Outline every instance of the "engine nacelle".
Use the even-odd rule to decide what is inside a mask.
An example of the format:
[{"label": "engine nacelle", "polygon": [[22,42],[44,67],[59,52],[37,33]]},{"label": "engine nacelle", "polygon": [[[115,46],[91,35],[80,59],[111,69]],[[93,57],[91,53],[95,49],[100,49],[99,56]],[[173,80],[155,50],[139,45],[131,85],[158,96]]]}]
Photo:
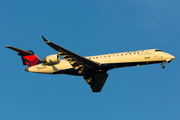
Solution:
[{"label": "engine nacelle", "polygon": [[60,62],[60,58],[58,54],[53,54],[55,55],[50,55],[40,61],[44,64],[53,65],[60,63],[58,62]]}]

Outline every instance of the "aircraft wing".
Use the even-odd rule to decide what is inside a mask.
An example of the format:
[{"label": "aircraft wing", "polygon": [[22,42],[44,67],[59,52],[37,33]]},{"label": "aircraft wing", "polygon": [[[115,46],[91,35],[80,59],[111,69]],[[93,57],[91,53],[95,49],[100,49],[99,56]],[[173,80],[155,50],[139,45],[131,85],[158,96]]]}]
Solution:
[{"label": "aircraft wing", "polygon": [[90,84],[91,88],[93,92],[100,92],[103,86],[104,86],[104,82],[105,83],[108,76],[109,75],[105,72],[100,72],[102,73],[96,73],[92,75],[92,84]]},{"label": "aircraft wing", "polygon": [[[84,73],[83,71],[89,70],[93,70],[99,67],[100,67],[101,64],[97,62],[93,61],[83,57],[68,50],[62,47],[57,45],[52,42],[48,41],[43,35],[42,37],[45,43],[57,51],[59,52],[56,52],[69,62],[78,73],[83,75],[84,76],[86,76],[87,73]],[[93,92],[100,92],[108,76],[108,75],[105,70],[105,72],[102,72],[92,73],[89,77],[92,81],[88,83],[90,86]],[[82,73],[79,72],[79,70],[83,70],[82,71]],[[87,81],[87,80],[85,77],[84,79]]]},{"label": "aircraft wing", "polygon": [[42,37],[45,43],[57,51],[58,51],[58,54],[65,59],[72,65],[75,70],[83,69],[88,70],[92,68],[98,68],[100,65],[100,63],[98,63],[83,57],[68,50],[62,47],[57,45],[52,42],[48,41],[43,35]]}]

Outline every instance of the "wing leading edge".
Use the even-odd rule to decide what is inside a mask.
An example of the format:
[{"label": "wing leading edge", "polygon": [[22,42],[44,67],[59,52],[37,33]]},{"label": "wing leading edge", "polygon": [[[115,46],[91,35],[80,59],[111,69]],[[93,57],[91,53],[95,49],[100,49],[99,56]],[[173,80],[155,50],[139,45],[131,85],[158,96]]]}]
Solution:
[{"label": "wing leading edge", "polygon": [[79,70],[83,69],[88,70],[92,68],[97,68],[101,65],[99,63],[95,62],[83,57],[68,50],[62,47],[57,45],[52,42],[48,41],[43,35],[42,37],[45,43],[57,51],[58,51],[58,54],[65,59],[72,65],[75,70]]},{"label": "wing leading edge", "polygon": [[84,76],[84,78],[91,87],[92,91],[95,92],[100,92],[108,76],[108,75],[105,70],[105,72],[93,72],[96,71],[101,65],[101,64],[97,62],[93,61],[83,57],[68,50],[60,46],[55,44],[55,43],[48,41],[43,35],[42,37],[45,43],[57,51],[58,51],[57,53],[71,64],[72,66],[79,74]]}]

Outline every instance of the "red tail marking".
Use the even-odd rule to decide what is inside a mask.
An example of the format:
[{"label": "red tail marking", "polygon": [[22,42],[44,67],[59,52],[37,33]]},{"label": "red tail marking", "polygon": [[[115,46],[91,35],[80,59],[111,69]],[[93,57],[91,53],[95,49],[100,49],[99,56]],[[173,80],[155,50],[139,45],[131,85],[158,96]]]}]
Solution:
[{"label": "red tail marking", "polygon": [[27,56],[23,56],[23,58],[24,58],[26,63],[28,66],[28,67],[32,66],[37,65],[38,61],[39,63],[39,58],[35,55],[29,55]]}]

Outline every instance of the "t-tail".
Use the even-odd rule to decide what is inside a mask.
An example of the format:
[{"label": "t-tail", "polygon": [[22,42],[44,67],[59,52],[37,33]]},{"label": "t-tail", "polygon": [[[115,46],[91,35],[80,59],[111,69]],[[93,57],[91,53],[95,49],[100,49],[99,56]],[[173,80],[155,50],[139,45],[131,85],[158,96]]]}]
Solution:
[{"label": "t-tail", "polygon": [[5,47],[15,51],[19,53],[18,55],[20,55],[22,59],[23,65],[28,65],[28,67],[30,67],[41,63],[39,58],[35,55],[33,51],[29,50],[27,51],[23,50],[13,47],[9,46],[5,46]]}]

